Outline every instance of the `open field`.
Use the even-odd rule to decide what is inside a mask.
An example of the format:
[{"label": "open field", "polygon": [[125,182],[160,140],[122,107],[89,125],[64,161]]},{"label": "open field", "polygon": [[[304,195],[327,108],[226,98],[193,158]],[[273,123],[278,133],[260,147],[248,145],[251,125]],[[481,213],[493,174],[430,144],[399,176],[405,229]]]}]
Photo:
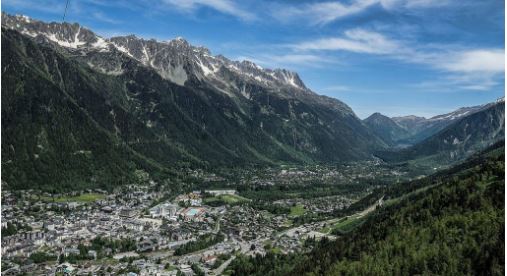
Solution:
[{"label": "open field", "polygon": [[101,194],[93,193],[87,193],[77,196],[65,196],[52,198],[50,197],[44,197],[40,198],[44,201],[49,202],[55,202],[59,203],[68,202],[81,202],[85,203],[88,202],[93,202],[105,198],[105,195]]},{"label": "open field", "polygon": [[246,198],[238,195],[231,195],[225,194],[227,195],[221,195],[213,197],[206,198],[204,199],[204,203],[207,204],[215,202],[219,202],[219,201],[223,202],[227,204],[232,204],[249,201],[250,200]]},{"label": "open field", "polygon": [[302,205],[297,205],[292,207],[291,206],[290,214],[288,215],[293,216],[299,216],[303,215],[306,211]]},{"label": "open field", "polygon": [[350,232],[350,231],[364,222],[366,218],[366,216],[362,216],[357,214],[351,216],[343,218],[337,223],[333,226],[331,231],[337,233],[345,233]]}]

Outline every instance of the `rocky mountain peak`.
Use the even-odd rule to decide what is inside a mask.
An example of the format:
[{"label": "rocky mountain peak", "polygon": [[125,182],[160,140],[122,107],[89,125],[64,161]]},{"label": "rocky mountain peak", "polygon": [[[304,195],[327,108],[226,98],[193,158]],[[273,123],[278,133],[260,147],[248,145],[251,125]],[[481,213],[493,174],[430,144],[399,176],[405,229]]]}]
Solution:
[{"label": "rocky mountain peak", "polygon": [[[98,51],[103,52],[118,51],[140,62],[146,66],[154,68],[162,77],[170,80],[180,85],[184,85],[190,78],[211,83],[227,83],[231,79],[222,75],[221,69],[225,68],[239,79],[259,85],[274,88],[278,91],[285,89],[295,89],[299,91],[311,92],[304,84],[297,73],[282,69],[265,69],[251,61],[232,61],[221,55],[213,56],[207,48],[200,46],[193,46],[181,36],[166,42],[154,40],[145,40],[134,35],[120,36],[109,38],[103,38],[78,24],[62,23],[47,23],[29,18],[21,15],[13,16],[2,13],[2,25],[7,28],[14,29],[25,35],[32,37],[41,37],[52,43],[70,50],[75,49],[82,51]],[[105,67],[111,67],[107,64],[100,64],[99,60],[94,60],[94,67],[106,72]],[[233,83],[230,87],[222,85],[219,90],[226,91],[233,88]]]}]

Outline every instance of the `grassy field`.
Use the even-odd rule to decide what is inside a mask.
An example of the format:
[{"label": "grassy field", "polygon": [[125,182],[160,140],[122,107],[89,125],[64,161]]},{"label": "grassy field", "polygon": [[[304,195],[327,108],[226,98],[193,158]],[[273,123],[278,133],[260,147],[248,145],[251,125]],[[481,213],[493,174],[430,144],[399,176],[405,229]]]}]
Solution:
[{"label": "grassy field", "polygon": [[328,234],[331,230],[331,227],[327,227],[327,226],[318,231],[324,234]]},{"label": "grassy field", "polygon": [[59,203],[68,202],[85,202],[83,203],[89,202],[93,202],[105,198],[105,195],[101,194],[93,193],[88,193],[77,196],[69,196],[55,197],[54,199],[50,197],[44,197],[40,198],[44,201],[49,202],[55,202]]},{"label": "grassy field", "polygon": [[228,195],[222,195],[206,198],[204,199],[204,203],[206,204],[219,201],[223,202],[227,204],[232,204],[249,201],[250,200],[246,198],[238,195],[230,195],[226,194]]},{"label": "grassy field", "polygon": [[343,233],[347,233],[363,223],[365,220],[367,216],[360,216],[357,214],[351,216],[343,218],[336,223],[332,228],[333,233],[334,232]]},{"label": "grassy field", "polygon": [[269,250],[269,251],[274,254],[281,254],[282,252],[280,248],[278,247],[274,247]]},{"label": "grassy field", "polygon": [[303,205],[298,205],[291,207],[289,216],[299,216],[303,215],[306,211]]}]

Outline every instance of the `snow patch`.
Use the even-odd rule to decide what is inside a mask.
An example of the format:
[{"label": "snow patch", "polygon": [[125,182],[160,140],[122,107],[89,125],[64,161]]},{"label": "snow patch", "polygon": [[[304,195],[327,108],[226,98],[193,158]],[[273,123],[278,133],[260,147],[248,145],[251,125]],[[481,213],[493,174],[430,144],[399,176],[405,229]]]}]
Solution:
[{"label": "snow patch", "polygon": [[95,48],[103,49],[107,49],[109,45],[108,41],[107,43],[103,38],[99,37],[97,37],[97,41],[92,44],[92,47]]},{"label": "snow patch", "polygon": [[69,48],[78,48],[78,47],[83,45],[87,43],[82,41],[81,41],[77,38],[78,32],[75,36],[74,41],[66,41],[58,39],[55,34],[45,34],[46,37],[50,40],[56,43],[61,46]]},{"label": "snow patch", "polygon": [[117,43],[112,43],[115,48],[121,52],[128,55],[128,56],[133,57],[134,57],[128,50],[128,49],[123,46],[119,45],[115,44]]},{"label": "snow patch", "polygon": [[25,27],[21,32],[23,34],[27,35],[31,37],[36,37],[37,35],[37,33],[32,32],[28,31]]},{"label": "snow patch", "polygon": [[206,76],[214,74],[214,71],[212,70],[202,63],[202,61],[196,56],[197,61],[197,65],[200,67],[204,74]]},{"label": "snow patch", "polygon": [[144,59],[146,62],[150,60],[148,59],[150,59],[146,48],[144,44],[143,45],[143,50],[142,50],[144,57]]}]

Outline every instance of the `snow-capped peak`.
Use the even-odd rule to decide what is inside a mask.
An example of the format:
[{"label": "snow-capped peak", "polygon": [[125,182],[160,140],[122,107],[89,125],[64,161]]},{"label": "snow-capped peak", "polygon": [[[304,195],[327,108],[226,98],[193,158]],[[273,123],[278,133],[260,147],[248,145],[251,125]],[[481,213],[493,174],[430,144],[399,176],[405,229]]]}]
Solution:
[{"label": "snow-capped peak", "polygon": [[274,87],[289,87],[309,91],[296,73],[283,69],[265,69],[251,61],[232,61],[220,55],[213,56],[207,48],[201,46],[197,47],[192,45],[181,36],[163,43],[155,40],[146,40],[133,35],[104,38],[77,24],[61,23],[47,23],[31,19],[25,16],[11,16],[3,13],[2,20],[2,25],[20,32],[31,37],[43,36],[48,40],[62,47],[73,49],[104,52],[116,50],[156,70],[161,76],[181,85],[191,76],[195,76],[199,79],[213,79],[225,84],[230,81],[228,77],[221,75],[220,68],[226,68],[238,77],[260,85]]}]

